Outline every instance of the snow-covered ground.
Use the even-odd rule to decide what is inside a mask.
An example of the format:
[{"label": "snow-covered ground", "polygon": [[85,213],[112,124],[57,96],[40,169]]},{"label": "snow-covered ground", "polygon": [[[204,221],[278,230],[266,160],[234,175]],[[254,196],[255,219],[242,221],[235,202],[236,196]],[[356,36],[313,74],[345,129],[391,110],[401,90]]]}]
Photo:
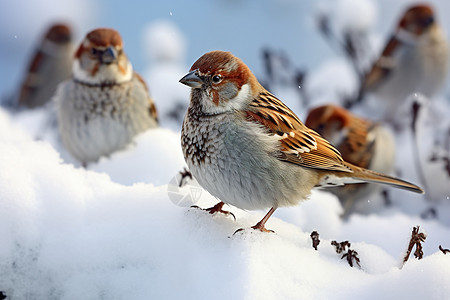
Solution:
[{"label": "snow-covered ground", "polygon": [[[183,166],[183,159],[178,145],[179,135],[166,129],[157,129],[142,134],[130,148],[105,159],[87,170],[64,162],[58,152],[48,142],[35,140],[2,109],[0,113],[0,233],[2,244],[0,251],[0,289],[11,299],[340,299],[445,299],[449,292],[450,256],[438,251],[438,245],[450,246],[450,228],[437,219],[425,220],[416,215],[403,212],[400,206],[384,209],[381,214],[354,215],[345,223],[338,217],[342,209],[337,199],[329,193],[314,191],[310,200],[297,207],[280,209],[268,223],[274,234],[249,231],[232,235],[237,228],[253,226],[265,212],[246,212],[229,206],[237,220],[222,215],[212,216],[202,211],[186,207],[190,202],[179,205],[176,196],[184,196],[198,189],[192,182],[178,190],[176,179],[171,180]],[[411,228],[419,224],[428,234],[423,250],[426,257],[421,260],[410,259],[403,268],[399,268],[408,243]],[[351,248],[358,252],[361,268],[349,266],[331,246],[331,240],[351,241]],[[217,201],[203,190],[199,195],[190,198],[191,202],[206,208]],[[321,240],[317,252],[313,249],[309,234],[317,229]],[[447,203],[441,206],[448,221],[450,207]],[[409,205],[416,205],[421,199],[409,199]]]},{"label": "snow-covered ground", "polygon": [[[159,20],[144,29],[144,50],[153,53],[149,68],[143,72],[160,112],[161,128],[141,133],[129,147],[83,169],[62,146],[52,119],[52,107],[47,107],[29,111],[13,112],[0,108],[0,291],[10,299],[446,299],[450,293],[450,253],[444,254],[438,247],[450,248],[450,179],[445,172],[443,160],[429,160],[435,154],[439,156],[446,151],[445,131],[450,125],[450,101],[443,93],[425,105],[418,122],[419,148],[427,192],[425,196],[389,189],[389,205],[377,194],[359,203],[360,209],[346,220],[340,218],[343,209],[337,198],[325,190],[313,192],[309,200],[295,207],[278,209],[266,225],[276,233],[264,233],[248,230],[232,235],[237,229],[250,227],[262,218],[266,211],[245,211],[226,206],[236,217],[209,214],[189,206],[210,207],[218,201],[191,180],[182,188],[178,187],[179,173],[185,166],[180,144],[180,116],[174,117],[173,112],[188,104],[189,89],[176,82],[190,67],[184,65],[186,41],[174,24]],[[277,81],[267,82],[274,93],[283,100],[304,120],[308,107],[330,102],[341,103],[341,97],[355,90],[357,81],[348,60],[338,55],[324,58],[317,68],[308,71],[304,85],[279,80],[284,69],[277,69]],[[341,0],[329,7],[337,11],[337,28],[355,28],[367,30],[384,15],[388,5],[381,1]],[[396,135],[397,149],[397,173],[401,178],[423,185],[417,171],[411,131],[406,129]],[[423,246],[424,259],[418,260],[412,256],[402,268],[402,263],[414,225],[428,234]],[[348,240],[360,260],[360,267],[349,265],[330,243],[334,240],[339,242]],[[318,250],[314,250],[310,236],[312,230],[321,234]],[[349,8],[361,11],[360,18],[349,20]],[[371,38],[374,47],[381,47],[382,40],[374,34]],[[374,114],[370,106],[361,114]],[[436,132],[441,138],[436,145]],[[289,75],[297,71],[291,66]],[[170,51],[174,46],[180,51]],[[256,74],[265,81],[267,77]]]}]

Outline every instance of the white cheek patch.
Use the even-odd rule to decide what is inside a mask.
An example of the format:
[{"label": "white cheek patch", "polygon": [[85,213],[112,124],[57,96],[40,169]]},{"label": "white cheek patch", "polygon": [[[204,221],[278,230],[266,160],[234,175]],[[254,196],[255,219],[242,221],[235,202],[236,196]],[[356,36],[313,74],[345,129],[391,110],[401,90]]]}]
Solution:
[{"label": "white cheek patch", "polygon": [[126,62],[125,73],[121,73],[117,64],[106,65],[102,66],[92,77],[90,70],[86,70],[81,67],[79,59],[75,59],[72,66],[73,74],[74,78],[78,81],[95,85],[96,84],[100,84],[104,82],[112,82],[120,84],[131,80],[133,76],[133,69],[131,63],[128,61]]},{"label": "white cheek patch", "polygon": [[75,59],[73,62],[72,69],[74,78],[82,82],[93,83],[93,77],[89,75],[87,71],[81,68],[79,59]]},{"label": "white cheek patch", "polygon": [[241,88],[237,95],[224,104],[229,107],[236,110],[240,110],[244,108],[249,101],[249,99],[251,95],[250,85],[248,84],[244,84]]},{"label": "white cheek patch", "polygon": [[233,98],[223,102],[219,103],[219,106],[216,106],[211,99],[212,99],[212,95],[209,95],[203,94],[202,100],[204,112],[210,114],[216,114],[234,111],[235,110],[240,110],[244,109],[246,105],[251,101],[251,92],[249,84],[244,84],[241,88],[237,95]]}]

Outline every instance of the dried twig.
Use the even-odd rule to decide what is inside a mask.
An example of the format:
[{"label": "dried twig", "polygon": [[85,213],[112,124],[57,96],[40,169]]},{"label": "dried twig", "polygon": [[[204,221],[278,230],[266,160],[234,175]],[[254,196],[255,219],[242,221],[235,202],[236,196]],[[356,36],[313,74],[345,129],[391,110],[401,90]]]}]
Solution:
[{"label": "dried twig", "polygon": [[[430,162],[435,162],[439,160],[443,161],[444,165],[444,170],[447,174],[450,179],[450,129],[449,127],[446,137],[445,141],[443,142],[444,146],[443,153],[439,155],[436,153],[432,153],[431,157],[429,159]],[[435,145],[435,149],[439,147],[439,144],[436,140]]]},{"label": "dried twig", "polygon": [[318,250],[318,245],[320,244],[319,233],[317,231],[313,231],[310,236],[312,240],[312,245],[315,250]]},{"label": "dried twig", "polygon": [[433,207],[431,207],[426,210],[420,215],[422,219],[436,219],[437,217],[437,210]]},{"label": "dried twig", "polygon": [[348,263],[352,268],[353,266],[353,261],[355,261],[359,268],[360,266],[361,268],[360,263],[360,259],[358,258],[358,254],[356,251],[349,249],[348,249],[347,253],[343,254],[341,258],[342,259],[346,258]]},{"label": "dried twig", "polygon": [[439,246],[439,250],[443,252],[444,256],[445,255],[448,253],[450,253],[450,250],[448,249],[444,249],[440,244]]},{"label": "dried twig", "polygon": [[336,253],[340,254],[340,253],[344,252],[346,247],[350,248],[351,244],[349,241],[344,241],[339,243],[336,241],[332,241],[331,244],[332,245],[336,247]]},{"label": "dried twig", "polygon": [[414,256],[418,259],[422,259],[423,257],[423,251],[421,243],[425,241],[426,239],[426,234],[422,232],[419,232],[420,226],[416,226],[418,227],[413,227],[411,237],[407,251],[403,260],[403,264],[405,264],[408,260],[414,246],[416,246],[416,251],[414,252]]},{"label": "dried twig", "polygon": [[192,180],[193,179],[192,174],[190,171],[185,168],[184,167],[183,171],[181,171],[179,172],[181,176],[180,182],[179,183],[179,187],[182,187],[183,185],[183,180],[188,177]]}]

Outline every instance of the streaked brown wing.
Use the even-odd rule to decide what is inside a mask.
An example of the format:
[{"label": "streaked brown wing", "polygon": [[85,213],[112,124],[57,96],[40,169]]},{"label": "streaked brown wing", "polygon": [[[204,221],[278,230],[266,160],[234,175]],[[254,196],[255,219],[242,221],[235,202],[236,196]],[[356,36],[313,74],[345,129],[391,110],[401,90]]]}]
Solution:
[{"label": "streaked brown wing", "polygon": [[339,151],[317,133],[305,126],[291,110],[278,99],[267,91],[260,94],[250,105],[250,108],[246,112],[247,119],[261,124],[280,141],[280,153],[274,154],[281,160],[296,164],[300,166],[308,168],[332,170],[348,172],[352,170],[343,164],[343,160]]}]

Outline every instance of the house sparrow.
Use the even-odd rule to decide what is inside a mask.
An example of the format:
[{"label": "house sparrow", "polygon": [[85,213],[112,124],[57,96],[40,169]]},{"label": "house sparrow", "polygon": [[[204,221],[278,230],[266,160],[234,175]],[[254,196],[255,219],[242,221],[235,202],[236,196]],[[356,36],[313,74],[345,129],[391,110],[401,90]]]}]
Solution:
[{"label": "house sparrow", "polygon": [[[351,163],[357,166],[378,172],[390,174],[394,169],[395,157],[395,142],[392,133],[381,125],[359,117],[345,109],[334,105],[325,105],[312,109],[309,113],[306,120],[305,125],[314,130],[336,147],[341,154],[344,161]],[[355,201],[366,197],[376,192],[380,191],[380,185],[366,184],[347,185],[330,189],[328,190],[338,196],[344,208],[343,218],[347,216],[352,212]]]},{"label": "house sparrow", "polygon": [[263,219],[251,228],[268,232],[264,224],[278,207],[295,205],[307,198],[312,188],[340,185],[345,183],[374,182],[388,184],[423,194],[422,189],[410,183],[358,167],[343,160],[340,153],[327,141],[314,131],[305,126],[293,112],[282,102],[262,87],[250,70],[240,59],[228,52],[214,51],[205,54],[194,63],[189,72],[179,82],[191,87],[190,104],[182,126],[181,143],[185,159],[190,170],[201,186],[223,202],[245,210],[270,209]]},{"label": "house sparrow", "polygon": [[399,22],[396,31],[387,43],[379,58],[375,61],[370,70],[365,74],[360,87],[360,99],[364,93],[372,93],[384,104],[385,110],[384,114],[386,119],[391,121],[396,118],[397,109],[411,93],[420,93],[431,98],[443,85],[447,74],[448,64],[448,45],[445,34],[436,19],[432,8],[427,5],[415,5],[406,10]]},{"label": "house sparrow", "polygon": [[138,133],[157,126],[157,115],[154,103],[150,96],[146,85],[140,76],[133,71],[132,67],[123,50],[123,42],[118,32],[112,29],[100,28],[88,33],[76,52],[73,64],[73,74],[72,78],[60,84],[55,95],[58,111],[59,128],[63,144],[70,151],[72,155],[84,164],[96,161],[102,156],[106,156],[127,146]]},{"label": "house sparrow", "polygon": [[27,73],[22,83],[17,101],[20,106],[33,107],[38,107],[48,102],[52,97],[59,83],[70,77],[72,60],[74,50],[74,46],[72,42],[72,33],[70,27],[65,24],[53,24],[43,38],[29,65]]}]

